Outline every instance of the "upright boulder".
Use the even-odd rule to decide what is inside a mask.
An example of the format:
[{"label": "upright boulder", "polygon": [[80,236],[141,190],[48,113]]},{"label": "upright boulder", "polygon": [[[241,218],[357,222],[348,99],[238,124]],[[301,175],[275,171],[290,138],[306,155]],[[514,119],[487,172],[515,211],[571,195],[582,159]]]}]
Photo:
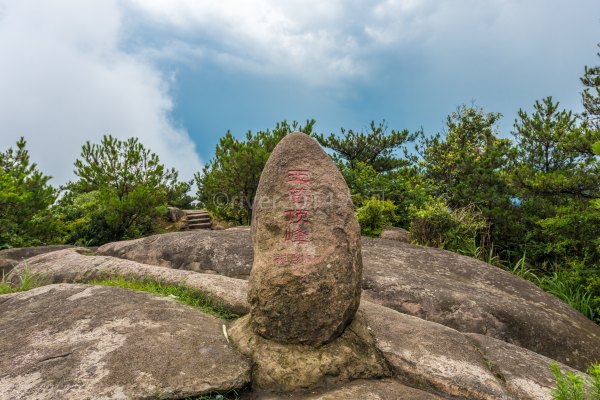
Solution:
[{"label": "upright boulder", "polygon": [[296,131],[286,136],[273,151],[262,173],[253,206],[252,231],[254,250],[254,261],[250,276],[249,298],[253,330],[265,338],[285,343],[295,343],[318,345],[329,342],[338,337],[352,320],[360,302],[362,269],[360,229],[355,217],[349,190],[343,178],[330,158],[311,137]]}]

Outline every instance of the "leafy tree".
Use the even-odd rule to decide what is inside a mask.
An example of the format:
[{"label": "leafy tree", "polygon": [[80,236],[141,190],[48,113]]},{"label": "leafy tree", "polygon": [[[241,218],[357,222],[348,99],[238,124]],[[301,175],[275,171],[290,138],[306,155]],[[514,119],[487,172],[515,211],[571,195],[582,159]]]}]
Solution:
[{"label": "leafy tree", "polygon": [[447,132],[443,135],[439,133],[429,138],[422,138],[417,148],[422,157],[421,165],[427,178],[435,189],[435,197],[446,199],[448,207],[452,210],[473,206],[480,210],[489,227],[481,233],[479,240],[480,247],[489,247],[493,241],[502,241],[509,235],[505,235],[510,219],[512,207],[510,190],[504,175],[505,167],[511,156],[510,140],[498,138],[495,126],[502,114],[496,113],[486,113],[481,109],[463,106],[447,117]]},{"label": "leafy tree", "polygon": [[[585,88],[581,94],[582,96],[582,103],[585,110],[582,114],[583,119],[588,123],[592,130],[600,130],[600,66],[589,67],[585,65],[584,72],[584,76],[580,78],[581,81]],[[600,52],[596,54],[600,57]]]},{"label": "leafy tree", "polygon": [[48,183],[50,176],[45,175],[37,169],[36,164],[31,162],[24,138],[20,138],[16,144],[16,149],[10,148],[0,154],[0,248],[33,245],[53,240],[53,220],[47,208],[56,200],[56,191]]},{"label": "leafy tree", "polygon": [[189,204],[187,193],[192,182],[179,182],[177,172],[173,169],[168,170],[161,164],[157,155],[144,147],[135,137],[122,141],[109,135],[104,137],[99,145],[88,142],[82,147],[81,158],[75,161],[75,173],[80,179],[65,186],[66,192],[57,210],[65,216],[69,242],[78,241],[85,244],[100,244],[104,242],[136,237],[154,232],[156,228],[156,219],[164,212],[168,201],[181,204]]},{"label": "leafy tree", "polygon": [[332,149],[335,153],[334,158],[338,164],[347,162],[350,168],[354,169],[361,162],[370,166],[377,172],[386,172],[408,164],[406,160],[397,157],[394,152],[403,147],[406,143],[414,140],[417,134],[410,134],[407,130],[399,131],[393,130],[387,134],[387,127],[385,121],[380,122],[377,126],[373,120],[370,125],[370,131],[366,133],[341,128],[341,138],[331,133],[327,138],[322,134],[313,134],[313,137],[323,146]]},{"label": "leafy tree", "polygon": [[206,165],[201,173],[196,173],[195,178],[198,190],[198,199],[214,216],[240,224],[249,224],[252,217],[252,205],[262,171],[272,151],[279,141],[289,133],[295,131],[301,131],[307,134],[311,134],[315,121],[309,119],[303,127],[294,121],[291,125],[285,121],[276,124],[273,130],[260,131],[255,134],[248,131],[244,140],[238,139],[229,131],[220,140],[216,147],[214,158]]},{"label": "leafy tree", "polygon": [[559,102],[553,102],[552,97],[546,97],[542,102],[536,101],[532,115],[522,110],[518,114],[519,118],[515,121],[513,133],[517,147],[516,168],[514,172],[515,183],[522,189],[539,196],[554,197],[563,195],[581,198],[595,198],[598,190],[598,165],[593,150],[594,143],[600,139],[600,131],[590,131],[577,126],[576,118],[571,111],[559,110]]},{"label": "leafy tree", "polygon": [[600,131],[594,131],[577,125],[576,117],[569,111],[559,109],[559,104],[548,97],[541,102],[537,101],[534,106],[534,112],[530,115],[523,110],[519,110],[519,118],[515,121],[513,134],[517,148],[511,179],[517,189],[521,209],[526,217],[520,222],[527,232],[522,239],[530,249],[529,253],[537,264],[545,263],[566,263],[568,259],[597,260],[598,255],[593,242],[594,238],[600,236],[600,217],[590,205],[590,200],[600,197],[600,169],[593,151],[594,143],[600,140]]},{"label": "leafy tree", "polygon": [[410,221],[409,209],[415,206],[420,207],[430,200],[430,189],[423,177],[414,167],[402,167],[392,171],[378,172],[371,166],[362,162],[356,162],[354,169],[348,164],[338,164],[353,196],[354,205],[358,208],[363,207],[365,201],[374,197],[382,201],[391,201],[395,207],[396,216],[393,220],[393,225],[408,228]]}]

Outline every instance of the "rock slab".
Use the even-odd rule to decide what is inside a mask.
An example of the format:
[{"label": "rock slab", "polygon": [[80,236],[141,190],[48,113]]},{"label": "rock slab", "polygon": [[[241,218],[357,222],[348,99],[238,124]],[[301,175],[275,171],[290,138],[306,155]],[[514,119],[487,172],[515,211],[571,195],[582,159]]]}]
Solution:
[{"label": "rock slab", "polygon": [[86,283],[97,279],[120,278],[131,280],[143,281],[148,279],[155,280],[164,284],[178,286],[182,285],[190,289],[204,293],[214,307],[223,308],[233,313],[240,314],[245,314],[249,312],[249,306],[246,300],[247,296],[247,281],[213,274],[206,274],[160,267],[107,256],[83,255],[88,254],[86,248],[71,248],[37,256],[29,259],[27,263],[22,263],[15,267],[7,277],[7,281],[15,286],[19,285],[23,277],[27,274],[32,275],[36,281],[44,284],[67,283]]},{"label": "rock slab", "polygon": [[303,133],[295,132],[286,136],[274,149],[262,173],[253,206],[252,230],[254,261],[250,276],[248,297],[251,308],[252,323],[256,332],[265,338],[285,343],[297,343],[315,345],[327,343],[338,337],[352,320],[360,302],[362,269],[360,229],[355,217],[349,190],[343,178],[330,158],[313,139]]},{"label": "rock slab", "polygon": [[189,270],[204,273],[210,273],[239,278],[247,279],[251,270],[253,257],[249,232],[244,231],[228,230],[216,232],[209,230],[196,230],[184,232],[176,232],[150,236],[138,239],[109,243],[98,248],[97,254],[122,258],[134,261],[176,269]]},{"label": "rock slab", "polygon": [[119,288],[72,284],[48,285],[26,292],[0,296],[0,332],[3,338],[11,338],[0,342],[0,400],[25,399],[119,399],[142,398],[182,398],[241,388],[250,381],[250,363],[227,342],[222,332],[222,321],[171,299]]}]

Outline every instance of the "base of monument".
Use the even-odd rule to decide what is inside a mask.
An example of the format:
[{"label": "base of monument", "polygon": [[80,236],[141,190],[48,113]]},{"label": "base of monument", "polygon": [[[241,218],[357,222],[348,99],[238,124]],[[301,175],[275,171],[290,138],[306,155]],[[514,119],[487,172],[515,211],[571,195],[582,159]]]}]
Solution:
[{"label": "base of monument", "polygon": [[236,321],[229,330],[229,336],[241,352],[253,360],[253,384],[256,389],[281,392],[308,389],[342,383],[353,379],[378,378],[392,376],[386,361],[376,348],[363,316],[359,312],[340,337],[329,343],[318,347],[298,344],[284,344],[266,339],[255,333],[251,326],[251,316],[248,315]]}]

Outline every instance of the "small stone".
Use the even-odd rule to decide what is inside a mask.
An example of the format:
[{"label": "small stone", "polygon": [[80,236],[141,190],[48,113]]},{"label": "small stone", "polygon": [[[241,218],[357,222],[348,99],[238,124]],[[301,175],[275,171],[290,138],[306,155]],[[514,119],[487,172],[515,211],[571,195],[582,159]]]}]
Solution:
[{"label": "small stone", "polygon": [[249,299],[254,330],[265,338],[285,343],[298,343],[316,345],[326,343],[338,337],[352,320],[360,302],[362,267],[360,240],[360,229],[355,217],[349,190],[342,176],[331,159],[311,137],[299,132],[288,134],[276,147],[262,172],[253,207],[252,232],[254,251],[254,261],[250,276]]}]

